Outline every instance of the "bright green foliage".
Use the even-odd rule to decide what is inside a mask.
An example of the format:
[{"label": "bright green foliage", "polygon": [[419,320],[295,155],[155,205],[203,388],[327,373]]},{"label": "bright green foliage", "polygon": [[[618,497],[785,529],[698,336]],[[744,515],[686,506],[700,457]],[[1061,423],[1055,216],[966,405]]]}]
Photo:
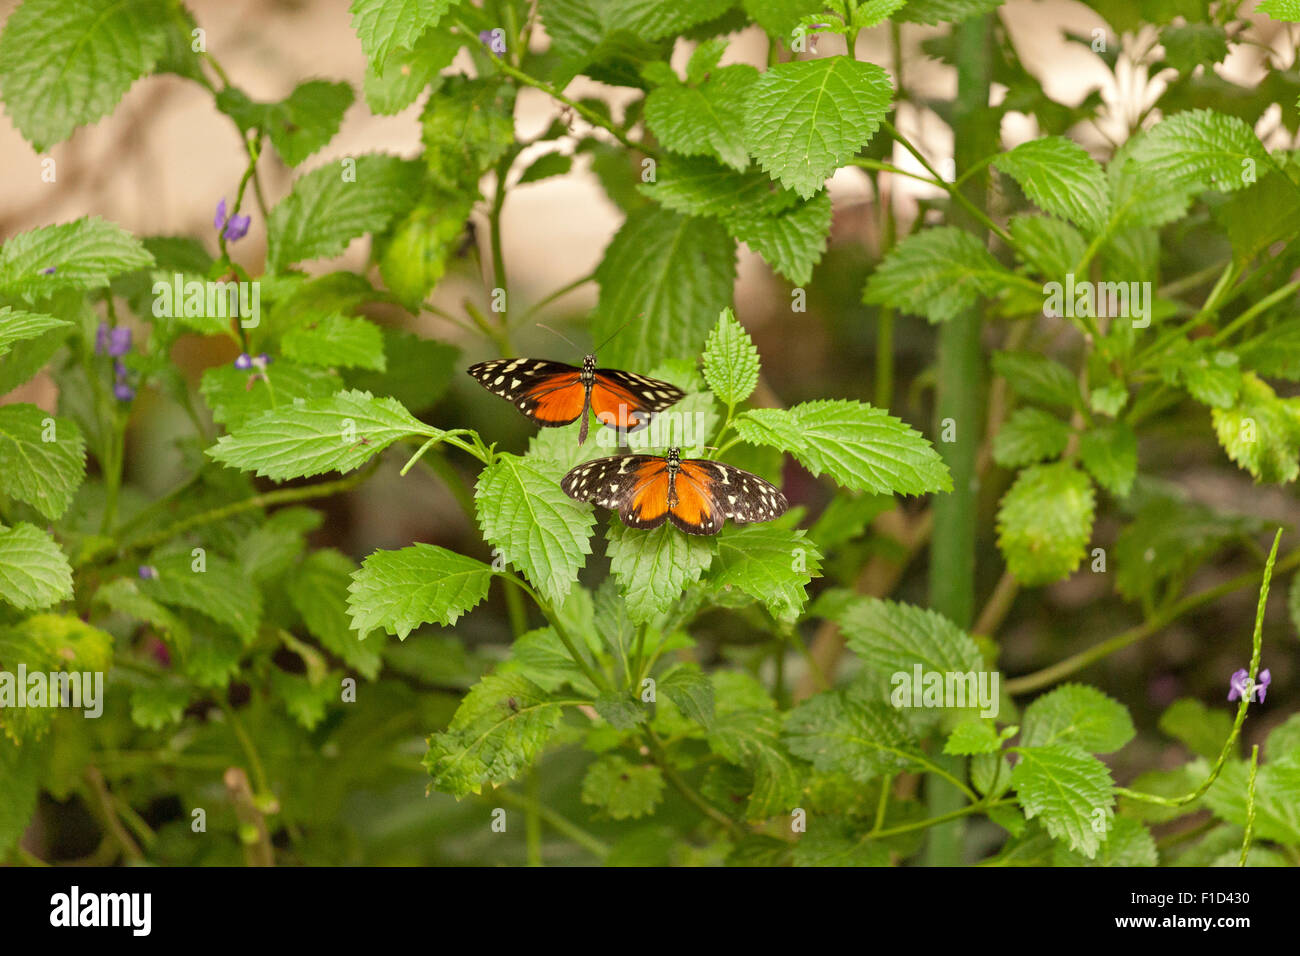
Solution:
[{"label": "bright green foliage", "polygon": [[995,371],[1004,378],[1015,393],[1026,399],[1055,407],[1067,409],[1079,408],[1082,401],[1077,383],[1064,366],[1041,355],[1020,351],[1002,351],[994,354],[992,365]]},{"label": "bright green foliage", "polygon": [[843,690],[822,692],[792,710],[786,721],[785,739],[792,753],[811,762],[816,770],[848,774],[859,782],[866,782],[881,775],[915,768],[923,758],[912,741],[899,711],[882,702],[869,699],[865,694]]},{"label": "bright green foliage", "polygon": [[998,542],[1009,569],[1023,584],[1045,584],[1064,578],[1074,571],[1082,560],[1091,534],[1094,512],[1095,496],[1089,477],[1068,463],[1032,466],[1023,470],[1001,501],[998,513]]},{"label": "bright green foliage", "polygon": [[256,129],[268,135],[277,153],[290,166],[298,165],[329,142],[338,131],[344,114],[352,104],[354,95],[350,85],[341,82],[311,81],[300,85],[283,101],[275,103],[256,103],[236,88],[228,87],[218,95],[218,106],[233,118],[242,130]]},{"label": "bright green foliage", "polygon": [[653,765],[634,765],[620,756],[600,758],[589,766],[582,782],[582,802],[600,809],[612,819],[617,820],[637,818],[650,814],[661,801],[665,785],[661,770]]},{"label": "bright green foliage", "polygon": [[737,589],[763,603],[771,614],[779,620],[792,621],[798,617],[807,600],[806,587],[820,567],[821,554],[802,531],[792,531],[760,524],[740,526],[728,525],[717,537],[717,556],[708,580],[713,588],[725,592]]},{"label": "bright green foliage", "polygon": [[667,523],[653,530],[632,529],[615,520],[608,526],[608,552],[613,573],[625,598],[628,616],[639,623],[651,620],[669,610],[681,598],[684,588],[698,581],[714,560],[714,544],[706,538],[684,535]]},{"label": "bright green foliage", "polygon": [[1076,744],[1061,743],[1047,746],[1024,747],[1019,750],[1020,760],[1015,766],[1011,780],[1019,803],[1028,818],[1041,820],[1049,834],[1090,859],[1094,858],[1113,819],[1114,798],[1110,773],[1105,765]]},{"label": "bright green foliage", "polygon": [[922,315],[932,322],[947,322],[982,298],[994,295],[1011,283],[1014,277],[995,260],[978,240],[970,234],[951,227],[940,227],[920,232],[902,241],[889,253],[872,274],[864,291],[864,301],[871,304],[891,306],[912,314]]},{"label": "bright green foliage", "polygon": [[350,9],[353,27],[364,51],[372,63],[386,63],[388,55],[393,50],[412,47],[425,31],[434,25],[458,4],[461,0],[353,0]]},{"label": "bright green foliage", "polygon": [[[683,84],[671,70],[658,71],[653,78],[663,81],[647,96],[645,107],[647,125],[666,149],[685,156],[709,155],[738,171],[744,171],[750,162],[744,136],[744,113],[752,88],[760,76],[752,66],[737,64],[731,66],[707,69],[707,78]],[[691,60],[690,71],[700,71],[702,45]]]},{"label": "bright green foliage", "polygon": [[382,372],[385,368],[383,337],[379,328],[369,321],[362,318],[331,314],[314,323],[293,329],[282,340],[281,346],[287,356],[306,365],[342,367],[358,367]]},{"label": "bright green foliage", "polygon": [[42,227],[8,238],[0,248],[0,292],[34,301],[68,290],[88,290],[106,286],[111,278],[133,269],[145,268],[153,263],[153,258],[138,240],[116,225],[96,217],[89,217],[62,224]]},{"label": "bright green foliage", "polygon": [[0,526],[0,598],[10,605],[23,610],[43,609],[72,596],[72,572],[66,557],[47,533],[31,524],[21,523],[11,527]]},{"label": "bright green foliage", "polygon": [[869,667],[886,677],[900,671],[910,675],[918,664],[926,672],[968,672],[982,669],[980,652],[973,640],[942,615],[915,606],[872,598],[859,598],[847,607],[838,619],[849,647]]},{"label": "bright green foliage", "polygon": [[1106,178],[1101,166],[1078,145],[1063,137],[1046,137],[1028,141],[996,158],[993,163],[999,170],[1016,180],[1029,198],[1046,211],[1068,220],[1090,232],[1098,231],[1105,224],[1109,197]]},{"label": "bright green foliage", "polygon": [[485,598],[492,573],[487,565],[444,549],[424,544],[417,544],[397,551],[377,551],[365,560],[349,586],[348,610],[352,618],[352,626],[363,640],[373,629],[380,628],[403,639],[415,628],[426,623],[450,625]]},{"label": "bright green foliage", "polygon": [[224,464],[280,480],[317,475],[330,470],[346,472],[356,468],[394,442],[406,437],[439,437],[441,432],[416,420],[393,399],[375,397],[366,392],[349,391],[321,400],[307,401],[269,410],[246,421],[233,433],[222,438],[208,453]]},{"label": "bright green foliage", "polygon": [[1160,717],[1159,726],[1163,732],[1179,740],[1194,754],[1212,760],[1217,759],[1230,735],[1232,728],[1232,717],[1226,710],[1211,710],[1199,701],[1189,698],[1183,698],[1174,702]]},{"label": "bright green foliage", "polygon": [[1075,744],[1092,753],[1109,753],[1120,749],[1134,737],[1135,730],[1125,707],[1096,689],[1085,685],[1065,684],[1035,700],[1026,710],[1022,721],[1020,743],[1027,747],[1040,747],[1063,743]]},{"label": "bright green foliage", "polygon": [[1127,495],[1136,476],[1138,463],[1136,436],[1131,427],[1121,422],[1100,425],[1082,434],[1079,446],[1079,456],[1086,469],[1099,484],[1114,494],[1122,497]]},{"label": "bright green foliage", "polygon": [[729,407],[748,399],[757,385],[760,366],[758,353],[747,333],[737,320],[732,309],[726,309],[721,314],[717,325],[708,337],[703,358],[704,373],[710,389],[718,399]]},{"label": "bright green foliage", "polygon": [[173,608],[186,608],[199,612],[213,621],[229,628],[247,645],[255,640],[262,612],[261,594],[238,566],[216,555],[179,552],[151,556],[149,563],[156,573],[155,578],[138,582],[139,591],[146,597],[157,603]]},{"label": "bright green foliage", "polygon": [[85,443],[78,428],[70,421],[49,416],[34,405],[16,404],[0,407],[0,492],[28,503],[48,519],[57,519],[65,512],[85,474]]},{"label": "bright green foliage", "polygon": [[1066,449],[1071,432],[1068,424],[1055,415],[1037,408],[1025,407],[1016,410],[997,432],[993,444],[993,453],[995,461],[1004,468],[1016,468],[1059,456]]},{"label": "bright green foliage", "polygon": [[888,75],[881,67],[842,56],[777,64],[761,74],[750,95],[745,120],[745,142],[750,153],[780,183],[806,199],[821,189],[826,177],[870,142],[888,110],[893,92]]},{"label": "bright green foliage", "polygon": [[1240,397],[1232,408],[1212,410],[1214,429],[1221,445],[1231,459],[1247,471],[1258,481],[1270,483],[1290,483],[1300,474],[1300,398],[1279,398],[1271,387],[1256,376],[1248,374],[1243,379]]},{"label": "bright green foliage", "polygon": [[363,83],[363,92],[367,104],[372,111],[381,115],[393,115],[411,105],[440,72],[450,64],[463,42],[462,37],[442,29],[431,29],[424,32],[412,47],[392,49],[382,63],[378,64],[372,59],[367,68]]},{"label": "bright green foliage", "polygon": [[6,305],[0,309],[0,356],[8,352],[15,342],[29,339],[39,336],[52,329],[66,326],[70,323],[53,316],[12,309]]},{"label": "bright green foliage", "polygon": [[563,471],[552,462],[502,453],[481,475],[475,493],[479,525],[487,542],[499,550],[502,557],[522,570],[534,587],[550,601],[559,602],[570,591],[587,554],[591,552],[590,539],[596,521],[591,508],[568,497],[558,485]]}]

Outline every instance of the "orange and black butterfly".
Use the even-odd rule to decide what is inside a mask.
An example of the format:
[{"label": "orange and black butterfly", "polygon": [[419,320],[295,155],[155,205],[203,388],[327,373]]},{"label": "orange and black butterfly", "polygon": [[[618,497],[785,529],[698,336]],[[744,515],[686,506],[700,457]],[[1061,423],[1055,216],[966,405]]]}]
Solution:
[{"label": "orange and black butterfly", "polygon": [[592,408],[601,424],[628,432],[635,431],[648,425],[652,415],[669,407],[685,396],[682,390],[668,383],[616,369],[598,369],[594,354],[587,354],[581,368],[558,362],[539,359],[500,359],[479,363],[468,369],[468,373],[491,392],[511,402],[528,418],[542,426],[563,426],[582,418],[579,445],[586,441],[589,421],[587,411]]},{"label": "orange and black butterfly", "polygon": [[657,527],[667,521],[688,534],[709,535],[718,533],[727,518],[739,524],[771,520],[785,512],[789,505],[779,489],[753,474],[719,462],[702,459],[681,459],[679,448],[670,448],[666,456],[628,455],[596,459],[575,467],[564,476],[560,486],[571,497],[616,510],[627,526],[647,529]]}]

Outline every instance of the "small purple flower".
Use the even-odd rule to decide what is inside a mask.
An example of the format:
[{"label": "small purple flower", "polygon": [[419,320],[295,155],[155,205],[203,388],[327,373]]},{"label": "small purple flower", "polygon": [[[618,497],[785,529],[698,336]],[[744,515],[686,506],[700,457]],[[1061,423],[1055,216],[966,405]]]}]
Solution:
[{"label": "small purple flower", "polygon": [[237,214],[231,217],[222,235],[229,241],[236,241],[247,235],[251,224],[251,216]]},{"label": "small purple flower", "polygon": [[1255,693],[1258,692],[1257,700],[1262,703],[1265,699],[1267,688],[1271,682],[1271,672],[1267,669],[1261,670],[1256,681],[1252,681],[1247,670],[1243,668],[1233,673],[1230,679],[1230,691],[1228,697],[1229,702],[1244,699],[1249,700],[1255,697]]},{"label": "small purple flower", "polygon": [[239,370],[248,370],[252,368],[253,360],[247,353],[240,353],[233,363],[235,368]]},{"label": "small purple flower", "polygon": [[478,35],[481,44],[490,52],[494,54],[499,55],[505,52],[504,32],[499,29],[481,30]]},{"label": "small purple flower", "polygon": [[119,359],[114,359],[114,372],[117,379],[120,380],[126,379],[129,375],[129,370],[125,364]]},{"label": "small purple flower", "polygon": [[242,238],[248,233],[251,222],[251,216],[236,214],[227,218],[227,203],[223,197],[217,206],[214,221],[214,226],[223,236],[228,241],[235,241]]},{"label": "small purple flower", "polygon": [[141,565],[138,569],[138,575],[141,580],[149,580],[156,579],[158,576],[157,569],[150,565]]},{"label": "small purple flower", "polygon": [[54,274],[57,270],[57,266],[50,266],[40,271],[45,275],[50,275]]},{"label": "small purple flower", "polygon": [[95,350],[96,354],[103,354],[108,351],[109,335],[110,328],[107,322],[100,322],[97,328],[95,343]]},{"label": "small purple flower", "polygon": [[130,328],[125,326],[109,327],[107,323],[101,322],[97,328],[95,350],[97,354],[107,354],[113,357],[119,357],[130,351],[132,340],[132,333]]},{"label": "small purple flower", "polygon": [[253,361],[253,364],[259,368],[264,369],[271,364],[271,359],[268,354],[264,352],[259,354]]},{"label": "small purple flower", "polygon": [[113,388],[113,393],[116,399],[121,402],[130,402],[134,398],[136,393],[134,388],[126,382],[118,381]]}]

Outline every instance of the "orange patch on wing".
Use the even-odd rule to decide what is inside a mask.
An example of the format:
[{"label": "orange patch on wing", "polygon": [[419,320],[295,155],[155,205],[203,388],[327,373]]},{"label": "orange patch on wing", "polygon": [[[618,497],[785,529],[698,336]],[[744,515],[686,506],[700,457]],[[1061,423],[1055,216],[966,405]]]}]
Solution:
[{"label": "orange patch on wing", "polygon": [[711,523],[713,513],[711,496],[708,490],[710,485],[708,476],[702,471],[684,463],[679,470],[675,484],[677,500],[672,513],[683,522],[694,527],[706,527]]},{"label": "orange patch on wing", "polygon": [[578,375],[575,373],[571,375],[556,376],[541,383],[527,392],[525,396],[536,403],[531,412],[532,417],[539,421],[562,424],[574,421],[582,414],[585,396],[585,392]]},{"label": "orange patch on wing", "polygon": [[592,390],[592,407],[599,421],[609,427],[633,430],[645,423],[644,409],[635,395],[626,389],[598,380]]},{"label": "orange patch on wing", "polygon": [[638,468],[638,480],[631,496],[629,513],[640,522],[648,522],[665,516],[668,511],[668,484],[667,470],[662,461],[655,461]]}]

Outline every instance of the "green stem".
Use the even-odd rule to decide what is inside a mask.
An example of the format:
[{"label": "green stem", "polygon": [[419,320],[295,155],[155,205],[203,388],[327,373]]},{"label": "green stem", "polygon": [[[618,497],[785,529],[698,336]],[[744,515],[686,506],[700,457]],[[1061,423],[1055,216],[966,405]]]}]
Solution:
[{"label": "green stem", "polygon": [[1253,837],[1256,811],[1256,784],[1258,764],[1259,746],[1255,744],[1252,748],[1247,796],[1247,818],[1239,866],[1245,868]]},{"label": "green stem", "polygon": [[505,788],[499,788],[491,794],[489,799],[512,805],[527,812],[531,809],[545,823],[560,833],[586,849],[602,861],[610,853],[609,846],[579,826],[533,798],[513,793]]},{"label": "green stem", "polygon": [[541,821],[538,796],[540,788],[538,767],[534,765],[528,769],[525,779],[525,785],[528,802],[524,808],[525,816],[525,834],[527,865],[531,867],[539,867],[543,865],[541,846]]}]

